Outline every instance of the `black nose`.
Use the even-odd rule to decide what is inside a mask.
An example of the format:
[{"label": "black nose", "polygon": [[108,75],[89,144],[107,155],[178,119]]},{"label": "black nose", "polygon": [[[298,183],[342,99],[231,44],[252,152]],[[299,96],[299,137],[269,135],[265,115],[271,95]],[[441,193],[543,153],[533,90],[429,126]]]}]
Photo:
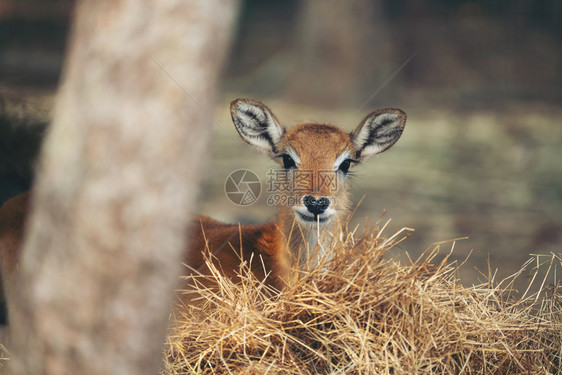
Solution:
[{"label": "black nose", "polygon": [[312,196],[304,196],[303,201],[304,205],[307,207],[308,211],[315,215],[321,214],[329,207],[330,203],[330,199],[327,197],[321,197],[317,199]]}]

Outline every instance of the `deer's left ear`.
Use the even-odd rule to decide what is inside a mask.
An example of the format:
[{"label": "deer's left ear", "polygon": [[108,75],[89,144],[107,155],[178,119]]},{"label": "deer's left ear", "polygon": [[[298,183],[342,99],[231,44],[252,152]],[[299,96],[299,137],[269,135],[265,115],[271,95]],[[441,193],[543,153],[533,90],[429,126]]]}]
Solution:
[{"label": "deer's left ear", "polygon": [[351,133],[351,138],[355,151],[355,155],[356,159],[362,161],[372,156],[383,152],[397,142],[401,135],[405,126],[407,116],[404,112],[398,109],[382,109],[371,113],[363,120],[356,130]]},{"label": "deer's left ear", "polygon": [[236,129],[241,137],[245,141],[266,154],[273,155],[277,153],[279,143],[284,134],[285,129],[279,125],[278,121],[268,107],[260,102],[248,99],[237,99],[231,102],[231,116]]}]

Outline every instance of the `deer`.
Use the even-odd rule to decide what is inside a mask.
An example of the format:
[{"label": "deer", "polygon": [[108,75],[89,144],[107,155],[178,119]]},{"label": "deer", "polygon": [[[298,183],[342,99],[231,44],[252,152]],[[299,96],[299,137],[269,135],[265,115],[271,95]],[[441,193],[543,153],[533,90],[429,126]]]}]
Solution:
[{"label": "deer", "polygon": [[[186,235],[189,241],[184,254],[187,277],[194,273],[209,274],[208,259],[212,261],[223,276],[237,280],[242,263],[246,263],[257,278],[276,290],[281,290],[289,281],[295,272],[310,262],[315,255],[309,250],[317,245],[321,235],[346,219],[350,212],[349,181],[350,169],[375,155],[382,153],[395,144],[402,135],[406,121],[406,115],[402,110],[390,108],[377,110],[366,116],[353,132],[347,132],[334,125],[310,122],[299,124],[289,128],[282,126],[270,109],[261,102],[248,99],[237,99],[231,102],[230,111],[235,128],[242,139],[249,145],[268,156],[280,166],[280,176],[301,182],[297,189],[295,185],[287,193],[293,198],[278,207],[276,220],[263,224],[250,225],[228,224],[203,216],[195,217]],[[8,302],[15,289],[14,276],[18,269],[19,252],[24,238],[26,220],[31,208],[30,192],[25,192],[5,202],[0,209],[0,262],[3,285]],[[192,297],[180,297],[182,305],[194,304]]]},{"label": "deer", "polygon": [[289,184],[286,194],[291,198],[279,206],[275,221],[259,225],[242,225],[222,223],[207,217],[198,217],[192,233],[192,251],[188,252],[187,264],[199,271],[206,268],[204,255],[200,249],[207,248],[212,255],[212,260],[227,277],[236,278],[241,262],[246,261],[254,274],[260,279],[266,279],[268,285],[280,291],[294,277],[295,271],[315,262],[314,258],[320,255],[318,251],[313,251],[322,239],[322,235],[346,220],[350,213],[349,174],[351,168],[377,154],[384,152],[397,142],[405,127],[406,115],[402,110],[389,108],[375,111],[364,118],[356,129],[349,133],[334,125],[317,123],[302,123],[289,128],[283,127],[269,108],[261,102],[247,99],[236,99],[231,104],[230,110],[233,123],[240,137],[249,145],[273,159],[280,167],[279,174],[284,181],[299,181],[299,185]]}]

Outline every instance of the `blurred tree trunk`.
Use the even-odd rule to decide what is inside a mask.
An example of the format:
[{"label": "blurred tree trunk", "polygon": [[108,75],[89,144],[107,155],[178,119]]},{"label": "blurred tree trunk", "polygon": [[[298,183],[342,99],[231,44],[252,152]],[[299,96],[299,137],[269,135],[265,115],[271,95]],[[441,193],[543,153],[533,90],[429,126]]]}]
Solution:
[{"label": "blurred tree trunk", "polygon": [[[208,115],[201,108],[211,111],[218,75],[228,46],[237,3],[230,0],[189,0],[135,1],[86,0],[78,2],[63,82],[57,100],[52,127],[42,150],[38,179],[33,198],[34,211],[30,219],[19,272],[17,297],[10,309],[12,345],[9,371],[19,374],[154,374],[158,372],[170,309],[178,282],[181,255],[185,247],[185,234],[212,128]],[[196,106],[183,89],[199,102]]]},{"label": "blurred tree trunk", "polygon": [[301,0],[297,30],[298,35],[295,72],[289,85],[289,95],[296,100],[322,104],[356,103],[362,101],[373,92],[396,67],[392,65],[392,43],[387,27],[382,0]]}]

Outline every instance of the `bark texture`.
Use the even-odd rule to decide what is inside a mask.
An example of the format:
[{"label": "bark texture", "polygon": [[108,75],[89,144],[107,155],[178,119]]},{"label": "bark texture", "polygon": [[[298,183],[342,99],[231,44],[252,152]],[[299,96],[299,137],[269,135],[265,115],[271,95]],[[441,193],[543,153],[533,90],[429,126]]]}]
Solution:
[{"label": "bark texture", "polygon": [[207,149],[212,123],[207,112],[211,110],[218,74],[226,54],[237,6],[234,0],[141,0],[87,0],[78,2],[64,75],[56,105],[53,123],[42,150],[38,179],[33,198],[34,211],[30,219],[17,279],[18,290],[10,309],[12,344],[9,371],[16,374],[154,374],[158,372],[170,309],[178,279],[181,255],[185,247],[185,233]]}]

